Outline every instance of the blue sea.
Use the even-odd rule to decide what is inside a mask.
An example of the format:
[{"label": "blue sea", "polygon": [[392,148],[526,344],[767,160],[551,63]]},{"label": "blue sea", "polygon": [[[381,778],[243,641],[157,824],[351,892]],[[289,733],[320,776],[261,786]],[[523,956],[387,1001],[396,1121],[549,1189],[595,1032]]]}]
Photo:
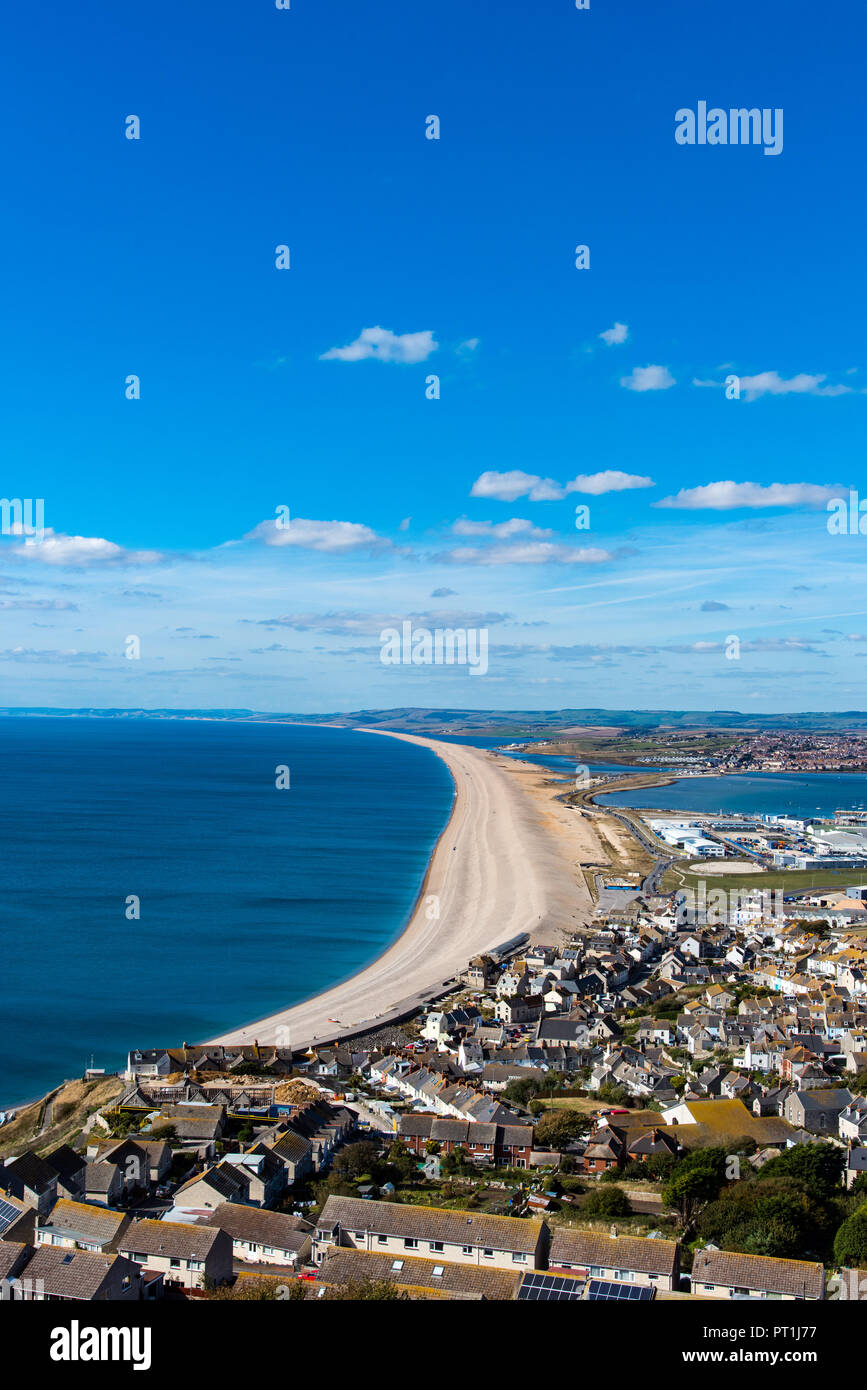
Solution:
[{"label": "blue sea", "polygon": [[[199,1041],[293,1004],[340,981],[375,959],[400,934],[411,915],[434,845],[450,814],[454,786],[443,762],[427,749],[382,736],[321,727],[220,722],[58,718],[0,718],[0,765],[5,769],[0,807],[2,1014],[0,1026],[0,1106],[32,1098],[92,1064],[116,1070],[130,1048]],[[140,920],[128,920],[126,902],[132,894],[140,900]],[[289,767],[289,788],[274,786],[279,766]]]}]

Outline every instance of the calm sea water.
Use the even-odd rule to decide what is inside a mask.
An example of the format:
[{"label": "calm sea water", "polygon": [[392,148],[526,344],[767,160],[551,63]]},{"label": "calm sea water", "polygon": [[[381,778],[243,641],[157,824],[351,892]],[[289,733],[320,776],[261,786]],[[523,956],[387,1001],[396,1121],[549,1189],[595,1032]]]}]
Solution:
[{"label": "calm sea water", "polygon": [[802,774],[766,773],[758,775],[743,775],[687,778],[667,786],[609,794],[600,798],[600,803],[635,808],[657,808],[676,811],[789,814],[798,817],[831,816],[836,809],[867,809],[867,775],[860,773],[806,773]]},{"label": "calm sea water", "polygon": [[[0,1104],[10,1105],[44,1092],[91,1063],[116,1070],[131,1047],[195,1042],[307,998],[369,964],[399,935],[411,914],[433,847],[450,813],[453,789],[447,767],[431,751],[393,739],[334,729],[215,722],[0,718],[0,764],[4,773],[0,803],[0,956],[2,983],[0,1038]],[[275,788],[275,768],[289,766],[290,789]],[[127,896],[140,898],[140,920],[126,920]]]}]

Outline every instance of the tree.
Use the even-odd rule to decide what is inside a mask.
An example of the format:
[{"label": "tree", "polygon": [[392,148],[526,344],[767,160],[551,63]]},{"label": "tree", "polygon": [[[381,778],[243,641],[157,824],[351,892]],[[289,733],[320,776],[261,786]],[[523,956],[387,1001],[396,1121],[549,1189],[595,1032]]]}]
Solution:
[{"label": "tree", "polygon": [[274,1277],[266,1278],[239,1277],[231,1284],[208,1288],[208,1280],[205,1284],[209,1299],[215,1301],[299,1301],[306,1298],[309,1288],[305,1282],[297,1279],[282,1281]]},{"label": "tree", "polygon": [[720,1148],[694,1150],[681,1159],[662,1191],[663,1202],[678,1211],[685,1227],[690,1227],[701,1207],[718,1196],[725,1180],[726,1152]]},{"label": "tree", "polygon": [[612,1185],[590,1192],[582,1205],[582,1213],[589,1217],[598,1217],[605,1218],[631,1215],[632,1210],[629,1199],[625,1191],[620,1187]]},{"label": "tree", "polygon": [[363,1175],[372,1175],[378,1161],[378,1148],[372,1141],[361,1141],[356,1143],[348,1144],[335,1156],[333,1165],[334,1171],[351,1180],[357,1179]]},{"label": "tree", "polygon": [[568,1109],[561,1109],[548,1112],[541,1116],[535,1125],[535,1142],[541,1147],[549,1147],[556,1150],[561,1150],[578,1137],[586,1132],[590,1126],[589,1118],[576,1110]]},{"label": "tree", "polygon": [[811,1143],[798,1145],[777,1155],[766,1163],[761,1170],[761,1179],[765,1180],[773,1177],[791,1177],[801,1184],[807,1191],[828,1197],[839,1193],[842,1172],[845,1160],[845,1150],[828,1143]]},{"label": "tree", "polygon": [[842,1223],[836,1234],[834,1242],[834,1258],[836,1263],[842,1266],[849,1266],[861,1268],[867,1267],[867,1207],[862,1207]]},{"label": "tree", "polygon": [[541,1088],[540,1081],[536,1078],[523,1078],[510,1081],[504,1089],[503,1095],[505,1099],[524,1106],[528,1105],[530,1100],[539,1095]]},{"label": "tree", "polygon": [[707,1205],[698,1218],[697,1227],[701,1235],[729,1250],[780,1258],[805,1258],[808,1251],[824,1250],[839,1216],[822,1197],[816,1197],[791,1178],[779,1177],[766,1178],[763,1172],[759,1177],[734,1184],[721,1193],[718,1199]]},{"label": "tree", "polygon": [[348,1282],[344,1284],[327,1288],[323,1297],[325,1301],[410,1301],[410,1296],[406,1291],[402,1291],[391,1281],[382,1279],[378,1280],[367,1278]]}]

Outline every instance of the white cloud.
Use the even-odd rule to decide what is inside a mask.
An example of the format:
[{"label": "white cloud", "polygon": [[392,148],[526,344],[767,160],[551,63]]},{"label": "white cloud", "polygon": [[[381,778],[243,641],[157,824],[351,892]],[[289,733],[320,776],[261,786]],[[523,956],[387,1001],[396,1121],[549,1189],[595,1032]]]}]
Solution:
[{"label": "white cloud", "polygon": [[499,539],[509,539],[517,535],[541,539],[551,536],[553,532],[549,529],[536,528],[529,520],[515,518],[496,524],[489,521],[473,521],[466,518],[461,518],[453,524],[452,530],[454,534],[464,536],[487,536]]},{"label": "white cloud", "polygon": [[383,547],[389,544],[375,532],[364,524],[333,520],[329,521],[300,518],[292,518],[288,525],[278,526],[276,519],[263,521],[246,535],[245,539],[257,539],[272,547],[293,547],[331,553],[339,553],[369,547]]},{"label": "white cloud", "polygon": [[552,479],[529,474],[521,470],[513,470],[501,472],[488,470],[482,473],[472,486],[471,496],[510,501],[526,496],[531,500],[557,500],[562,498],[564,494],[562,487]]},{"label": "white cloud", "polygon": [[483,548],[467,547],[457,547],[434,558],[442,562],[462,565],[493,566],[517,564],[594,564],[603,563],[614,558],[611,552],[598,548],[579,548],[543,541],[517,541],[509,544],[501,544]]},{"label": "white cloud", "polygon": [[458,355],[468,355],[474,352],[479,345],[480,340],[477,336],[466,340],[460,343],[457,350]]},{"label": "white cloud", "polygon": [[763,485],[751,482],[737,483],[729,480],[716,482],[690,489],[682,489],[675,495],[664,498],[652,505],[661,508],[691,510],[724,510],[738,508],[757,508],[787,506],[823,507],[830,497],[839,495],[840,488],[803,483]]},{"label": "white cloud", "polygon": [[629,474],[618,470],[606,470],[590,475],[580,475],[565,485],[565,493],[577,492],[593,495],[600,495],[612,492],[651,487],[655,485],[653,479],[647,476]]},{"label": "white cloud", "polygon": [[617,470],[604,470],[590,475],[579,475],[571,481],[562,484],[553,479],[529,474],[519,469],[502,473],[490,471],[483,472],[473,485],[470,495],[512,502],[525,495],[530,501],[561,500],[571,493],[577,492],[594,495],[655,486],[651,477],[630,474]]},{"label": "white cloud", "polygon": [[40,542],[30,537],[20,546],[16,545],[9,552],[13,557],[37,561],[50,565],[80,568],[98,564],[117,565],[156,564],[165,557],[159,551],[131,551],[105,539],[93,537],[72,536],[56,533],[50,528],[46,528],[44,537]]},{"label": "white cloud", "polygon": [[376,326],[363,329],[358,338],[346,346],[333,348],[320,355],[320,360],[338,360],[350,362],[372,359],[381,361],[413,364],[425,361],[438,347],[431,330],[416,333],[396,334],[390,330]]},{"label": "white cloud", "polygon": [[598,335],[608,346],[617,345],[621,344],[627,340],[628,336],[628,325],[616,321],[612,327],[602,332]]},{"label": "white cloud", "polygon": [[740,387],[747,400],[754,400],[763,395],[807,394],[817,396],[835,396],[850,393],[852,388],[842,385],[823,386],[826,379],[826,374],[812,375],[800,373],[789,379],[784,379],[775,371],[768,371],[752,376],[740,376]]},{"label": "white cloud", "polygon": [[668,389],[676,384],[674,379],[667,367],[659,365],[650,365],[645,367],[636,367],[629,376],[621,378],[620,384],[627,389],[637,392],[642,392]]}]

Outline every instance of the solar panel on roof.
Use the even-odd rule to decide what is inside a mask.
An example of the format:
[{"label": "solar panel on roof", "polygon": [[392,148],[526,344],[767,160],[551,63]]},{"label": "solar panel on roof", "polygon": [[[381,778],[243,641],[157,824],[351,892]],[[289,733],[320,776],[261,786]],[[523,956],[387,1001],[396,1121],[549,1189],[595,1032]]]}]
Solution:
[{"label": "solar panel on roof", "polygon": [[589,1301],[648,1301],[654,1297],[655,1289],[649,1286],[615,1282],[611,1281],[594,1279],[589,1282],[587,1296]]},{"label": "solar panel on roof", "polygon": [[7,1201],[0,1199],[0,1233],[8,1228],[12,1223],[21,1213],[17,1208]]},{"label": "solar panel on roof", "polygon": [[518,1292],[518,1299],[524,1301],[540,1301],[581,1300],[584,1284],[579,1280],[537,1273],[526,1273]]}]

